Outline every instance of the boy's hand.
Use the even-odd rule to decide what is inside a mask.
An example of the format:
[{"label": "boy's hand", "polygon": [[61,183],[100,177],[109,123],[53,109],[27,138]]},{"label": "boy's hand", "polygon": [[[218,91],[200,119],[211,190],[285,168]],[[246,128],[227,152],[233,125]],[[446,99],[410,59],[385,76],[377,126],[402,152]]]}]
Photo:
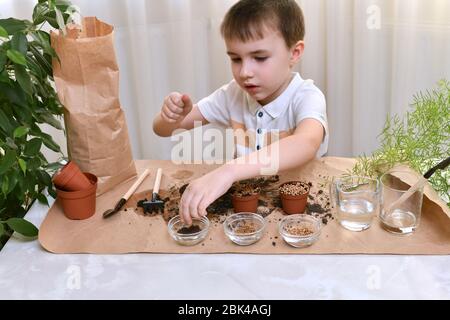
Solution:
[{"label": "boy's hand", "polygon": [[213,202],[222,195],[226,193],[234,181],[232,174],[223,166],[189,183],[181,198],[179,209],[180,218],[185,224],[190,225],[192,222],[192,218],[200,218],[200,216],[207,216],[206,208]]},{"label": "boy's hand", "polygon": [[191,111],[193,106],[190,97],[186,94],[181,94],[177,92],[173,92],[167,96],[164,100],[164,104],[161,110],[161,116],[164,121],[171,123],[176,123],[182,121],[186,116]]}]

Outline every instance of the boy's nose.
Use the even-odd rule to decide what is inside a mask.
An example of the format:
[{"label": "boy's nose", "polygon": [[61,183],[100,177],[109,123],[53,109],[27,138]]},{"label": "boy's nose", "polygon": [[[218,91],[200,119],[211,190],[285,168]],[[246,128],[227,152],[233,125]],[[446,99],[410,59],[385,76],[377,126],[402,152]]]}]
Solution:
[{"label": "boy's nose", "polygon": [[241,69],[240,74],[241,78],[245,79],[250,78],[253,76],[253,72],[249,64],[243,64]]}]

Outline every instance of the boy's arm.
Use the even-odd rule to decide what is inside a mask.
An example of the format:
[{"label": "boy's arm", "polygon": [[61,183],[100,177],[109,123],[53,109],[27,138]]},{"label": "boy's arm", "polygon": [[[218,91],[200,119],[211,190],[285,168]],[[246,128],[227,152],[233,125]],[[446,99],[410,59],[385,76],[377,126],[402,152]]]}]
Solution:
[{"label": "boy's arm", "polygon": [[236,181],[245,179],[260,175],[266,170],[273,167],[277,171],[282,171],[301,166],[314,159],[323,140],[325,132],[322,124],[316,119],[308,118],[301,121],[292,135],[278,141],[257,151],[240,158],[232,160],[224,165],[226,171],[233,175]]},{"label": "boy's arm", "polygon": [[324,137],[324,129],[321,123],[314,119],[305,119],[299,123],[293,135],[289,136],[259,150],[240,158],[231,161],[190,183],[183,194],[180,203],[180,216],[184,222],[190,224],[192,217],[196,218],[206,215],[206,208],[214,201],[228,190],[235,181],[251,178],[263,174],[269,168],[273,169],[270,174],[301,166],[314,159]]},{"label": "boy's arm", "polygon": [[170,94],[165,100],[162,108],[159,114],[155,118],[153,122],[153,129],[156,134],[162,137],[166,137],[171,136],[174,131],[178,129],[184,129],[189,130],[193,128],[196,121],[201,121],[202,125],[208,124],[209,123],[202,115],[197,105],[192,106],[192,103],[190,99],[187,95],[183,95],[178,101],[172,102],[177,98],[177,94]]}]

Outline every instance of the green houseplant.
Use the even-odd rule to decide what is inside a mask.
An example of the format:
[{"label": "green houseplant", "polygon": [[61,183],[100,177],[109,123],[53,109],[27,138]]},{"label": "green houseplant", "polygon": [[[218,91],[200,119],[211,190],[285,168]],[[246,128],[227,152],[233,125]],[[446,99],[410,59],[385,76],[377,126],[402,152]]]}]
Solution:
[{"label": "green houseplant", "polygon": [[[422,174],[435,165],[449,156],[450,152],[450,82],[446,80],[441,80],[436,88],[424,93],[420,92],[413,97],[414,101],[411,105],[411,109],[407,111],[404,118],[397,116],[388,116],[381,134],[379,136],[382,145],[369,156],[363,156],[359,157],[356,164],[348,174],[353,174],[374,177],[378,177],[398,163],[406,164],[418,172]],[[443,171],[439,170],[428,180],[441,197],[450,206],[449,192],[450,178],[449,169]]]},{"label": "green houseplant", "polygon": [[41,29],[47,23],[54,28],[63,29],[74,11],[69,0],[39,0],[33,10],[32,21],[9,18],[0,20],[0,249],[13,231],[29,237],[35,237],[38,231],[36,227],[22,218],[36,199],[48,205],[46,197],[43,193],[46,189],[51,196],[56,197],[50,174],[60,165],[56,163],[49,163],[41,151],[43,145],[52,150],[62,154],[59,146],[50,135],[42,131],[38,124],[48,124],[63,131],[59,118],[62,114],[62,108],[53,85],[52,68],[52,59],[57,57],[51,46],[49,33]]}]

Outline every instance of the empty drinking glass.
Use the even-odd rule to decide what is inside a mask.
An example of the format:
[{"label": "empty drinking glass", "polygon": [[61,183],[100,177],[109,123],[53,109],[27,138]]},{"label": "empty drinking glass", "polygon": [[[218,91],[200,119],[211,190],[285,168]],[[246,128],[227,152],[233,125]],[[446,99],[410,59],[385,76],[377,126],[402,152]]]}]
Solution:
[{"label": "empty drinking glass", "polygon": [[419,225],[420,221],[423,196],[423,187],[420,188],[404,201],[393,207],[391,205],[405,193],[411,186],[402,181],[399,177],[401,177],[413,185],[418,181],[419,177],[414,173],[406,171],[397,170],[386,173],[381,177],[382,191],[382,196],[381,200],[382,204],[382,209],[380,213],[381,226],[387,231],[399,234],[411,234]]}]

